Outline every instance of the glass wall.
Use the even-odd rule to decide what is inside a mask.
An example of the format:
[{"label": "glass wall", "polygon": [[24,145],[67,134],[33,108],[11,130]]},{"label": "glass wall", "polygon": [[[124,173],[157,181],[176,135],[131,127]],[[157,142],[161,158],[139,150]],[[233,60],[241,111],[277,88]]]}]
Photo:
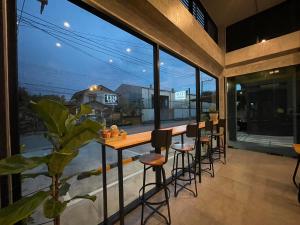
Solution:
[{"label": "glass wall", "polygon": [[[130,134],[154,130],[154,104],[153,45],[146,42],[88,12],[66,0],[58,1],[49,1],[47,5],[40,1],[29,1],[17,0],[18,72],[19,135],[23,155],[28,157],[33,156],[42,156],[51,152],[53,146],[45,137],[46,130],[42,123],[32,111],[29,106],[30,101],[38,101],[42,99],[51,99],[61,102],[72,113],[77,113],[82,103],[92,106],[92,112],[87,118],[102,123],[108,130],[113,124]],[[161,50],[160,55],[160,95],[161,127],[171,127],[196,122],[196,89],[195,68],[173,56]],[[67,225],[92,224],[99,224],[103,219],[102,174],[82,180],[70,179],[71,187],[63,198],[67,200],[77,195],[91,194],[97,196],[97,200],[93,202],[86,200],[77,200],[69,204],[62,216],[62,223]],[[125,206],[138,198],[138,192],[142,184],[143,166],[137,160],[140,156],[153,150],[149,144],[123,150],[124,174],[124,188]],[[79,154],[66,169],[63,176],[70,176],[76,173],[96,169],[102,169],[101,144],[93,142],[81,148]],[[117,152],[110,148],[106,148],[106,160],[109,167],[107,174],[108,202],[108,217],[119,211],[118,194]],[[216,107],[216,80],[201,72],[201,105],[204,112],[208,112],[209,108]],[[51,180],[47,176],[39,176],[34,179],[29,179],[23,173],[22,180],[22,196],[28,196],[40,190],[48,190]],[[33,216],[28,219],[28,224],[38,224],[52,222],[43,217],[42,211],[38,210]],[[47,168],[40,167],[28,172],[45,172]],[[154,181],[155,173],[149,173],[147,181]],[[173,160],[169,160],[167,176],[171,176],[170,170]],[[174,137],[173,142],[179,141],[180,137]]]},{"label": "glass wall", "polygon": [[218,112],[217,95],[217,79],[203,72],[200,72],[200,102],[201,116],[201,120],[204,121],[208,119],[209,117],[209,113],[214,112]]},{"label": "glass wall", "polygon": [[[49,1],[47,5],[41,5],[41,1],[27,1],[17,0],[18,38],[19,122],[20,143],[21,142],[24,156],[37,156],[49,153],[52,147],[51,143],[44,137],[45,129],[34,113],[29,109],[29,102],[44,99],[53,99],[62,103],[74,114],[79,108],[81,104],[89,104],[93,109],[92,113],[88,115],[89,119],[101,122],[108,128],[114,124],[130,134],[144,131],[153,130],[154,111],[152,106],[153,86],[153,46],[122,30],[65,0],[61,1]],[[96,202],[81,200],[71,203],[63,215],[62,224],[97,224],[101,222],[103,217],[102,190],[102,179],[101,174],[78,182],[75,178],[71,180],[72,186],[64,198],[68,199],[77,195],[90,194],[95,194],[97,198]],[[101,145],[94,142],[81,149],[79,156],[66,169],[64,176],[101,167]],[[138,189],[142,183],[141,174],[142,165],[136,161],[124,166],[124,176],[125,200],[127,204],[138,197]],[[107,174],[108,186],[108,199],[113,201],[109,201],[108,208],[110,216],[118,210],[118,203],[117,172],[115,167],[117,159],[117,152],[111,149],[106,149],[107,162],[111,167]],[[22,195],[25,196],[41,189],[48,189],[51,180],[46,177],[40,176],[35,179],[22,179]],[[123,151],[124,159],[133,158],[150,151],[152,146],[145,145]],[[41,212],[37,212],[30,220],[34,224],[38,224],[48,221],[43,217]],[[47,170],[45,168],[39,168],[34,172]],[[75,213],[80,210],[80,214]]]},{"label": "glass wall", "polygon": [[299,107],[299,88],[297,84],[299,79],[297,75],[296,66],[281,68],[258,72],[228,79],[228,109],[234,115],[230,118],[229,131],[230,145],[237,148],[245,149],[249,149],[283,155],[292,155],[293,153],[291,146],[297,139],[297,131],[296,127],[297,121],[297,107]]},{"label": "glass wall", "polygon": [[196,91],[195,72],[195,68],[178,59],[163,51],[160,51],[160,109],[161,127],[169,127],[195,122],[196,120]]}]

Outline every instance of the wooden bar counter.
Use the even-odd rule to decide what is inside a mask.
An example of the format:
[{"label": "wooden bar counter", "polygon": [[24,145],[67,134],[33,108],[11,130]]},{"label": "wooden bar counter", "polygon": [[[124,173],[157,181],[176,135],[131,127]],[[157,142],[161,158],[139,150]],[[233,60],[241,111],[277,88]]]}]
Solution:
[{"label": "wooden bar counter", "polygon": [[[99,141],[102,146],[102,168],[103,190],[103,199],[104,219],[103,224],[108,224],[107,215],[107,191],[106,170],[106,147],[113,148],[111,149],[117,150],[118,156],[118,174],[119,196],[119,214],[120,224],[123,225],[124,223],[124,194],[123,179],[123,175],[122,150],[149,143],[151,142],[151,131],[146,131],[148,132],[144,132],[128,135],[124,139],[118,140],[107,141],[103,142]],[[171,127],[162,129],[172,129],[172,136],[176,136],[181,135],[183,141],[183,134],[186,133],[186,125],[179,126]],[[205,122],[199,122],[199,128],[205,128]],[[214,125],[218,124],[214,121]]]}]

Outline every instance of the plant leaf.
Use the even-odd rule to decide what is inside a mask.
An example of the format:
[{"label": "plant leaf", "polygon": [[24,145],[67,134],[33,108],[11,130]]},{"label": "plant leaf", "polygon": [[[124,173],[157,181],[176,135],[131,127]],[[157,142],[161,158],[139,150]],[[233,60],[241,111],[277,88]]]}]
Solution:
[{"label": "plant leaf", "polygon": [[38,115],[43,121],[48,130],[48,132],[56,134],[61,137],[65,131],[65,122],[68,117],[69,113],[68,109],[62,104],[58,102],[52,100],[46,99],[44,99],[37,102],[38,103],[31,102],[30,105],[33,111],[37,113]]},{"label": "plant leaf", "polygon": [[85,199],[90,200],[94,202],[97,198],[95,195],[90,196],[92,195],[79,195],[77,196],[76,196],[67,201],[68,203],[73,200],[78,199]]},{"label": "plant leaf", "polygon": [[58,201],[53,198],[50,198],[44,203],[43,208],[44,216],[49,219],[54,218],[61,214],[65,209],[67,204],[67,202],[62,202]]},{"label": "plant leaf", "polygon": [[96,176],[102,174],[102,168],[98,168],[100,169],[96,169],[88,171],[82,172],[77,176],[77,180],[81,180],[92,176]]},{"label": "plant leaf", "polygon": [[76,125],[76,123],[77,117],[71,114],[69,114],[69,115],[65,122],[66,129],[69,130],[74,126]]},{"label": "plant leaf", "polygon": [[22,178],[24,179],[31,178],[33,179],[37,177],[42,175],[48,177],[52,177],[47,173],[49,172],[41,172],[39,173],[28,173],[22,174]]},{"label": "plant leaf", "polygon": [[65,182],[61,187],[59,190],[59,196],[65,196],[69,190],[71,185],[69,183]]},{"label": "plant leaf", "polygon": [[61,147],[66,149],[73,150],[79,149],[82,146],[99,137],[99,133],[98,132],[102,127],[103,126],[99,123],[91,120],[86,120],[81,123],[71,128],[62,139]]},{"label": "plant leaf", "polygon": [[53,152],[48,163],[49,173],[51,176],[54,175],[58,174],[59,175],[63,173],[65,166],[66,166],[78,155],[78,151],[73,151],[71,152]]},{"label": "plant leaf", "polygon": [[19,221],[20,221],[26,218],[31,215],[34,211],[49,195],[49,194],[50,193],[41,191],[29,197],[22,198],[21,200],[17,201],[13,204],[8,206],[8,207],[0,209],[0,225],[12,225]]},{"label": "plant leaf", "polygon": [[0,161],[0,175],[3,175],[16,174],[24,172],[24,171],[32,169],[41,165],[48,162],[49,159],[48,158],[49,156],[27,158],[21,155],[15,155],[1,160]]},{"label": "plant leaf", "polygon": [[85,104],[81,104],[79,113],[75,116],[78,118],[79,118],[84,115],[87,115],[92,113],[92,109],[90,105]]}]

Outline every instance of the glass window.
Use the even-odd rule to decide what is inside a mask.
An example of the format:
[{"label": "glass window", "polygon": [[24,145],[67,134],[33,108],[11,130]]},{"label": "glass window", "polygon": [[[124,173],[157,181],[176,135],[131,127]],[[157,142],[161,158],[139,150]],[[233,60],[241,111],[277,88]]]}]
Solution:
[{"label": "glass window", "polygon": [[296,114],[299,94],[297,86],[298,80],[295,66],[281,68],[275,68],[267,71],[263,71],[236,77],[228,79],[228,111],[230,111],[232,116],[229,119],[229,144],[234,147],[241,149],[248,149],[282,155],[295,155],[291,147],[295,140],[297,140],[297,133],[295,127],[297,123],[297,118]]},{"label": "glass window", "polygon": [[[24,148],[22,153],[26,156],[34,156],[47,154],[51,151],[52,147],[49,141],[44,137],[45,129],[37,118],[28,107],[29,102],[47,98],[62,102],[74,114],[79,108],[81,104],[89,104],[93,110],[89,118],[105,124],[108,129],[113,123],[130,134],[144,131],[153,130],[154,111],[152,102],[153,90],[153,46],[122,30],[88,12],[65,0],[61,1],[49,1],[47,5],[41,5],[41,1],[27,1],[17,0],[18,14],[18,51],[19,97],[19,125],[20,141]],[[67,198],[80,194],[94,194],[98,197],[95,203],[85,200],[73,202],[63,215],[62,222],[69,220],[68,224],[97,224],[101,222],[103,217],[102,190],[102,176],[95,176],[82,181],[72,180],[72,186],[67,194]],[[66,169],[65,176],[101,167],[101,145],[94,142],[82,148],[79,155]],[[138,190],[142,184],[142,165],[135,161],[124,166],[125,202],[130,202],[138,197]],[[118,203],[117,172],[115,167],[117,158],[117,151],[107,148],[107,162],[111,167],[107,174],[108,186],[109,216],[118,211]],[[49,187],[50,179],[41,176],[34,180],[28,179],[22,179],[22,191],[23,197],[40,189]],[[136,148],[125,150],[123,154],[124,159],[133,158],[151,150],[149,144]],[[48,221],[43,217],[41,212],[37,212],[32,218],[33,224],[38,224]],[[42,171],[47,168],[39,168],[37,170]],[[79,210],[80,214],[73,213]]]},{"label": "glass window", "polygon": [[176,58],[164,52],[165,51],[160,51],[160,96],[161,126],[162,128],[175,126],[190,123],[196,121],[196,91],[195,72],[195,68]]},{"label": "glass window", "polygon": [[218,111],[217,104],[217,79],[201,71],[200,74],[200,108],[202,111],[201,116],[201,120],[207,120],[209,117],[209,113],[212,112],[216,112]]},{"label": "glass window", "polygon": [[[195,68],[186,63],[163,51],[160,51],[160,111],[161,127],[164,128],[178,126],[196,122],[196,83]],[[165,166],[166,173],[167,177],[171,176],[171,172],[174,158],[174,151],[170,148],[169,154],[169,158],[168,162]],[[171,139],[173,143],[177,142],[181,142],[181,136],[175,136]],[[193,139],[184,137],[184,143],[194,143]]]}]

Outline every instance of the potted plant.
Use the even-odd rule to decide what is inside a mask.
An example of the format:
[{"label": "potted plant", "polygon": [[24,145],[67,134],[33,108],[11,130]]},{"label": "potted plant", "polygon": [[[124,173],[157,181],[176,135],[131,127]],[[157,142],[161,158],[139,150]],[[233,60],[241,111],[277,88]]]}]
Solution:
[{"label": "potted plant", "polygon": [[[84,120],[80,119],[86,115],[90,114],[92,110],[88,105],[81,105],[80,111],[74,115],[69,113],[69,110],[62,104],[58,102],[50,100],[41,100],[36,103],[31,101],[31,108],[43,122],[47,130],[45,137],[52,143],[53,147],[51,153],[45,156],[39,157],[33,157],[27,158],[21,155],[16,155],[0,160],[0,176],[4,175],[19,174],[45,164],[47,165],[47,172],[32,174],[26,174],[25,177],[34,178],[38,176],[46,176],[51,178],[51,183],[48,191],[41,190],[28,197],[25,197],[4,208],[0,209],[0,225],[11,225],[28,217],[40,206],[43,205],[43,213],[46,218],[53,219],[54,225],[60,225],[60,215],[65,209],[68,203],[73,200],[79,198],[89,199],[95,202],[96,196],[82,195],[84,196],[76,196],[65,202],[62,197],[66,195],[71,186],[67,181],[76,176],[81,176],[78,173],[68,177],[64,176],[64,169],[78,154],[79,150],[82,146],[87,144],[91,141],[97,139],[99,135],[99,131],[103,126],[99,123],[88,119]],[[94,175],[98,174],[102,171],[93,170],[82,173],[86,175],[80,177],[88,177],[87,174]]]},{"label": "potted plant", "polygon": [[216,107],[215,105],[211,105],[209,108],[209,116],[211,121],[216,121],[218,120],[218,116],[219,116],[217,109],[216,111]]}]

